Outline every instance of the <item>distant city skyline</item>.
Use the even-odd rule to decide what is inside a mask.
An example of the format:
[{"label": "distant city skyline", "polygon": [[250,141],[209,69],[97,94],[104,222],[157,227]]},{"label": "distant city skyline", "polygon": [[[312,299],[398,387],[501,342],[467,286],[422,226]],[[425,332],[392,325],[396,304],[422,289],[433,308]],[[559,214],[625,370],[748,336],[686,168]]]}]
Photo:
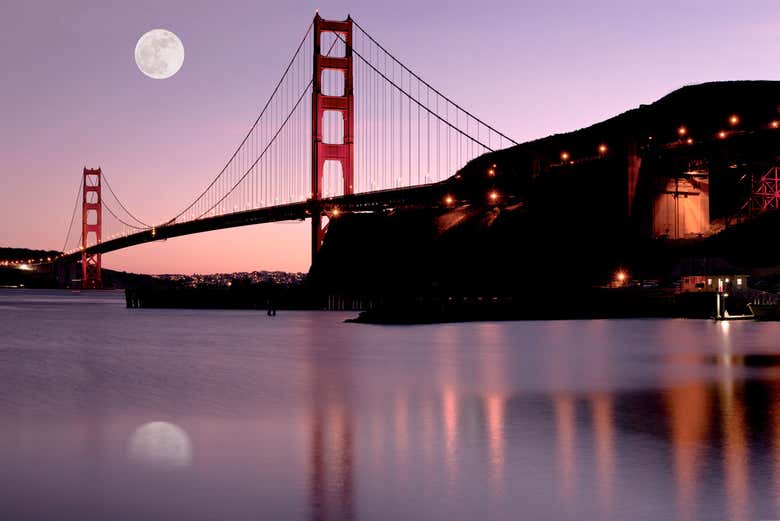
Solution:
[{"label": "distant city skyline", "polygon": [[[510,1],[466,2],[297,2],[285,4],[239,0],[220,3],[180,1],[120,3],[77,0],[66,4],[34,1],[7,6],[0,22],[0,54],[7,66],[0,99],[3,117],[0,147],[4,173],[0,215],[5,224],[0,246],[60,249],[83,167],[102,167],[125,202],[147,223],[165,222],[212,180],[258,113],[317,8],[325,18],[342,19],[350,14],[420,75],[474,113],[520,142],[587,126],[660,97],[682,85],[716,80],[779,79],[773,66],[779,53],[780,6],[772,2],[654,2],[589,2],[586,11],[573,0],[534,4]],[[146,273],[218,273],[262,270],[307,271],[309,263],[309,228],[307,222],[235,228],[139,246],[105,255],[105,268]],[[187,53],[183,68],[171,79],[153,80],[140,73],[132,56],[138,37],[153,28],[171,29],[182,39]]]}]

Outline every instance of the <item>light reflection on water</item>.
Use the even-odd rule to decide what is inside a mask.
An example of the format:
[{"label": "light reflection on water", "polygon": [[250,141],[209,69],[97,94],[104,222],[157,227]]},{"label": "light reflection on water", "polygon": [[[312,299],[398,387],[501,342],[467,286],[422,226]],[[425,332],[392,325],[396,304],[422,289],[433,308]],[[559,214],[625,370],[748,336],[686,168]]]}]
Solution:
[{"label": "light reflection on water", "polygon": [[191,460],[191,442],[187,433],[181,428],[173,423],[162,421],[153,421],[144,424],[133,432],[128,443],[128,454],[131,459],[141,464],[154,465],[164,468],[174,468],[190,466]]},{"label": "light reflection on water", "polygon": [[346,315],[322,313],[281,313],[274,319],[249,311],[125,310],[119,295],[0,291],[0,509],[3,519],[432,519],[436,520],[507,519],[780,519],[780,324],[668,320],[520,322],[381,327],[340,323]]}]

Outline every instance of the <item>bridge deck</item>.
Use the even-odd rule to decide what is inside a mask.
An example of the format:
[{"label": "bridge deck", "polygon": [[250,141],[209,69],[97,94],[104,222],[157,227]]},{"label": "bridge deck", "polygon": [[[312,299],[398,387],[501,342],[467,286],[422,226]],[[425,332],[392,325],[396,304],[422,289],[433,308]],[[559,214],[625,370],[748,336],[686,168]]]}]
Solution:
[{"label": "bridge deck", "polygon": [[[317,202],[310,200],[236,212],[208,217],[180,223],[164,224],[156,227],[106,241],[88,247],[86,251],[90,253],[106,253],[141,244],[175,237],[222,229],[281,221],[303,220],[310,216],[312,211],[316,206],[326,211],[336,208],[342,211],[378,211],[401,206],[405,207],[423,204],[438,204],[446,189],[446,182],[441,182],[411,187],[376,191],[326,198]],[[74,261],[81,257],[81,250],[61,257],[57,260]]]}]

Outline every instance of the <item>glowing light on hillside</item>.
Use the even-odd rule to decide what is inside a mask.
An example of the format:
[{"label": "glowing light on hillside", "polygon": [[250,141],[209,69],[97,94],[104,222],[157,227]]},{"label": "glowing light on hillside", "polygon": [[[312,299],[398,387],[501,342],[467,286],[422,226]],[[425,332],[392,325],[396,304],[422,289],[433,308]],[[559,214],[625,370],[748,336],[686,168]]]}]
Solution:
[{"label": "glowing light on hillside", "polygon": [[721,131],[718,133],[718,137],[721,139],[725,139],[727,135],[725,131]]},{"label": "glowing light on hillside", "polygon": [[775,129],[780,128],[780,122],[776,120],[775,120],[770,123],[770,127]]},{"label": "glowing light on hillside", "polygon": [[561,151],[560,157],[562,161],[566,161],[569,160],[570,156],[568,152],[564,151],[562,153]]},{"label": "glowing light on hillside", "polygon": [[691,139],[690,136],[686,141],[686,143],[690,145],[693,144],[694,141],[692,137]]},{"label": "glowing light on hillside", "polygon": [[598,150],[600,154],[604,154],[607,152],[608,148],[605,144],[601,144],[600,146],[599,144]]},{"label": "glowing light on hillside", "polygon": [[677,131],[678,131],[678,135],[683,136],[687,134],[687,128],[684,126],[680,126]]},{"label": "glowing light on hillside", "polygon": [[332,216],[335,217],[339,216],[340,212],[341,211],[337,208],[334,208],[332,211]]},{"label": "glowing light on hillside", "polygon": [[499,196],[498,192],[494,190],[489,193],[489,198],[491,202],[495,202],[498,200]]},{"label": "glowing light on hillside", "polygon": [[447,195],[444,200],[446,205],[450,205],[453,204],[454,200],[454,199],[451,195]]},{"label": "glowing light on hillside", "polygon": [[739,115],[734,114],[729,117],[729,122],[732,126],[738,124],[740,120],[738,116]]}]

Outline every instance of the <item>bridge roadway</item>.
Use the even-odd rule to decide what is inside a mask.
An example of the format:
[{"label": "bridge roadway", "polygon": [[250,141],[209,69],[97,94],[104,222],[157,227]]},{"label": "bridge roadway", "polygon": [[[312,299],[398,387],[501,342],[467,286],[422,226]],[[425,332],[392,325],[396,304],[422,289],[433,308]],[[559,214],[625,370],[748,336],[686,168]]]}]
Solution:
[{"label": "bridge roadway", "polygon": [[[367,211],[381,211],[393,208],[427,205],[440,206],[449,186],[446,180],[442,182],[402,188],[383,190],[325,198],[316,202],[310,200],[224,214],[179,223],[163,224],[156,227],[106,241],[87,247],[87,253],[106,253],[149,242],[209,231],[265,223],[306,219],[317,206],[326,213],[335,209],[344,212]],[[58,261],[78,261],[81,257],[81,250],[59,257]]]},{"label": "bridge roadway", "polygon": [[[327,198],[316,201],[309,200],[218,215],[180,223],[165,224],[89,246],[86,252],[102,254],[145,243],[214,230],[274,222],[308,219],[317,206],[325,213],[337,208],[344,212],[367,211],[382,211],[393,208],[436,207],[443,205],[445,196],[456,190],[452,183],[455,176],[440,182],[409,187],[373,191]],[[680,140],[658,146],[656,158],[687,164],[693,153],[700,157],[705,157],[723,165],[730,164],[735,158],[749,157],[755,160],[756,167],[775,164],[780,137],[776,130],[765,129],[760,131],[731,131],[728,140],[715,137],[689,145]],[[566,168],[577,163],[603,159],[600,155],[560,164],[552,164],[552,168]],[[81,259],[81,250],[58,257],[57,261],[73,262]],[[463,194],[459,194],[459,200],[463,203]]]}]

